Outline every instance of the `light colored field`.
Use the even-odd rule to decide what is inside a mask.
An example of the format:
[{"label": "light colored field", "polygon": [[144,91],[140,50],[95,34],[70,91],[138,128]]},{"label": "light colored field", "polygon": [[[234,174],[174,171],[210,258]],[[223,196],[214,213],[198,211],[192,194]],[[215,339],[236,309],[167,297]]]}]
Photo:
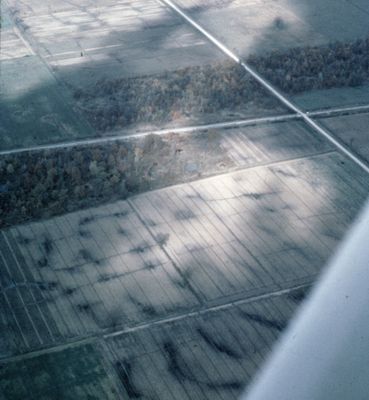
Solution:
[{"label": "light colored field", "polygon": [[331,132],[354,151],[365,160],[369,162],[369,113],[362,113],[364,114],[351,115],[347,115],[323,119],[321,121]]},{"label": "light colored field", "polygon": [[[260,366],[291,316],[303,293],[292,288],[313,283],[369,193],[369,178],[339,154],[331,153],[246,170],[149,193],[124,201],[39,222],[14,227],[0,233],[1,302],[1,355],[5,359],[0,374],[4,399],[20,399],[27,387],[33,398],[79,398],[84,399],[96,391],[107,398],[148,398],[209,399],[236,398]],[[68,342],[86,339],[102,354],[79,347],[69,348]],[[46,347],[53,349],[51,353],[34,357],[20,355]],[[74,375],[71,384],[65,385],[66,375],[59,370],[63,364]],[[19,368],[30,372],[18,375]]]},{"label": "light colored field", "polygon": [[316,90],[292,96],[291,97],[295,104],[304,110],[309,111],[329,109],[336,107],[367,105],[369,104],[369,86],[366,85],[355,87],[337,88],[322,90]]},{"label": "light colored field", "polygon": [[41,222],[17,226],[0,234],[3,330],[2,356],[24,352],[120,327],[129,327],[155,319],[219,304],[313,281],[327,260],[368,194],[368,177],[335,152],[323,155],[251,169],[141,195],[129,200],[66,215]]},{"label": "light colored field", "polygon": [[234,0],[219,1],[185,0],[175,0],[174,2],[195,18],[199,23],[241,56],[246,57],[251,54],[263,54],[278,49],[326,44],[333,41],[340,40],[347,41],[368,36],[368,21],[369,13],[366,2],[359,0],[355,3],[362,3],[354,6],[353,2],[342,0],[315,1],[305,0],[281,0],[277,1],[267,0],[248,0],[244,1]]},{"label": "light colored field", "polygon": [[216,51],[208,42],[165,7],[155,0],[130,2],[125,0],[115,1],[91,1],[86,4],[75,4],[61,0],[48,2],[48,7],[40,6],[38,2],[29,1],[25,7],[14,1],[9,2],[17,11],[16,15],[27,29],[24,33],[31,42],[36,52],[45,58],[56,74],[65,81],[76,86],[94,85],[98,80],[153,74],[194,65],[213,62],[225,58],[222,54]]}]

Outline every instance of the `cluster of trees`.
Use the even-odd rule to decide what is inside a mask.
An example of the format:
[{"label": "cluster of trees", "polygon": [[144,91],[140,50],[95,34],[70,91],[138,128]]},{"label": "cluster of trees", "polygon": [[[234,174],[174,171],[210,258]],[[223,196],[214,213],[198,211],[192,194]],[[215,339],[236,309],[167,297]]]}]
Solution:
[{"label": "cluster of trees", "polygon": [[265,94],[262,88],[256,82],[249,78],[243,69],[236,64],[229,62],[225,62],[210,65],[191,67],[154,76],[149,76],[136,78],[99,81],[92,90],[77,90],[74,95],[81,107],[87,114],[89,120],[98,131],[106,131],[136,123],[145,122],[162,122],[171,121],[179,118],[214,113],[226,109],[236,111],[251,102],[265,106]]},{"label": "cluster of trees", "polygon": [[362,39],[349,43],[336,42],[326,46],[297,48],[286,50],[273,52],[263,57],[257,56],[250,57],[248,61],[255,69],[275,85],[287,93],[294,94],[317,89],[324,89],[357,86],[368,82],[369,78],[369,38],[362,40]]},{"label": "cluster of trees", "polygon": [[5,226],[29,219],[60,214],[65,212],[79,209],[113,199],[125,197],[130,189],[130,181],[134,182],[137,178],[132,176],[130,171],[136,171],[133,166],[134,158],[134,143],[123,142],[121,143],[112,143],[88,147],[41,151],[6,156],[0,162],[0,176],[2,188],[0,192],[0,226]]},{"label": "cluster of trees", "polygon": [[0,158],[0,227],[9,226],[17,223],[39,218],[44,218],[110,202],[149,190],[193,179],[199,175],[206,176],[218,171],[223,171],[226,165],[233,165],[220,147],[217,132],[209,131],[191,137],[172,133],[165,135],[149,135],[142,137],[98,144],[50,150],[34,151],[8,155]]},{"label": "cluster of trees", "polygon": [[[90,122],[99,131],[107,131],[137,123],[161,123],[191,116],[197,117],[203,114],[213,114],[223,110],[239,111],[251,104],[265,108],[273,107],[274,105],[259,84],[252,80],[241,67],[231,62],[221,62],[216,64],[187,68],[158,75],[141,77],[100,81],[91,89],[77,89],[74,94],[81,108],[85,111]],[[359,85],[367,81],[369,76],[369,38],[349,43],[334,43],[328,46],[297,48],[273,52],[264,56],[253,56],[248,60],[256,70],[285,92],[293,94],[310,90]]]}]

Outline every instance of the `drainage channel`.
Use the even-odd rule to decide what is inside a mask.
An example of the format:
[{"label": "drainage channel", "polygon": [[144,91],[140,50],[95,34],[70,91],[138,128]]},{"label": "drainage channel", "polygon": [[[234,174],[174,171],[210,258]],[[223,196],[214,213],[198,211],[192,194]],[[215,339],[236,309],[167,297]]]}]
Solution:
[{"label": "drainage channel", "polygon": [[188,134],[201,131],[205,131],[211,129],[227,129],[248,126],[266,124],[277,122],[282,122],[295,119],[299,119],[300,117],[294,114],[285,114],[283,115],[248,119],[215,123],[211,124],[192,126],[177,128],[172,128],[150,131],[139,132],[126,135],[118,135],[87,139],[82,139],[77,141],[65,142],[43,145],[39,145],[22,148],[13,149],[0,151],[0,155],[8,155],[35,151],[60,149],[73,147],[107,143],[117,141],[141,138],[150,135],[165,135],[170,133],[181,134]]}]

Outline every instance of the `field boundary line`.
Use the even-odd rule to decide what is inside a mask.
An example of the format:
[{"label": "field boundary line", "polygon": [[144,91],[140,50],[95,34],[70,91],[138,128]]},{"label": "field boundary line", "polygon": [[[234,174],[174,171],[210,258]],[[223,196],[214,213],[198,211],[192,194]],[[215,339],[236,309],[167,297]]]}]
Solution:
[{"label": "field boundary line", "polygon": [[[209,124],[199,125],[193,125],[176,128],[168,128],[156,130],[143,131],[126,135],[110,135],[105,137],[101,137],[88,139],[82,139],[73,141],[31,146],[22,148],[18,148],[0,151],[0,156],[27,152],[60,149],[72,147],[85,146],[96,144],[100,144],[117,141],[128,140],[147,136],[152,134],[157,135],[165,135],[170,133],[187,134],[204,131],[211,129],[228,129],[282,122],[286,122],[290,120],[298,120],[303,118],[299,115],[295,114],[282,114],[282,115],[253,118],[248,118],[231,121],[221,122],[217,122]],[[317,117],[326,118],[334,116],[347,115],[351,115],[359,113],[369,112],[369,105],[362,105],[358,106],[351,106],[305,112],[312,117]]]},{"label": "field boundary line", "polygon": [[369,166],[365,163],[348,148],[333,137],[331,133],[322,127],[310,117],[310,114],[308,114],[301,109],[292,102],[276,88],[245,62],[237,55],[193,19],[172,1],[170,0],[157,0],[158,2],[166,5],[178,14],[197,30],[205,36],[212,43],[242,67],[258,82],[283,104],[298,115],[300,117],[311,127],[318,133],[324,137],[348,157],[363,169],[367,173],[369,174]]},{"label": "field boundary line", "polygon": [[0,365],[32,358],[45,354],[53,353],[86,344],[96,343],[100,340],[104,340],[118,336],[150,328],[154,326],[160,326],[177,321],[227,309],[231,307],[235,307],[261,300],[285,295],[296,290],[311,287],[317,277],[315,274],[308,278],[304,278],[302,282],[285,288],[281,287],[268,292],[258,294],[248,297],[228,301],[223,303],[221,300],[218,304],[211,305],[207,307],[199,307],[177,315],[173,315],[159,319],[141,323],[111,332],[100,331],[95,334],[89,335],[56,345],[31,351],[21,354],[0,358]]}]

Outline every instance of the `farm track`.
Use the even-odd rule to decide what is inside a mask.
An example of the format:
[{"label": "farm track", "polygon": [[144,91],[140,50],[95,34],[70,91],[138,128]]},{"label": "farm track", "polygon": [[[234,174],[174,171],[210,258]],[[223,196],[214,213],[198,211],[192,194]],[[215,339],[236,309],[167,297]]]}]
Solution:
[{"label": "farm track", "polygon": [[159,3],[164,4],[170,8],[198,31],[230,58],[241,66],[259,83],[270,93],[288,108],[292,111],[319,134],[324,137],[338,149],[342,153],[348,157],[369,174],[369,166],[364,162],[346,146],[339,141],[318,123],[311,118],[311,113],[305,112],[292,102],[276,88],[266,80],[256,71],[232,51],[186,13],[182,10],[171,0],[158,0]]},{"label": "farm track", "polygon": [[[103,137],[56,143],[26,147],[0,151],[0,156],[7,155],[46,150],[51,150],[99,144],[144,137],[150,135],[165,135],[170,133],[179,134],[189,134],[197,132],[206,131],[212,129],[228,129],[249,126],[254,126],[284,122],[291,120],[301,120],[303,116],[296,114],[285,114],[275,116],[245,119],[201,125],[196,125],[177,128],[172,128],[139,132],[126,135],[122,134],[110,135]],[[335,116],[352,115],[360,113],[365,113],[369,111],[369,105],[361,105],[359,106],[338,107],[334,108],[307,112],[305,114],[312,118],[323,118]]]},{"label": "farm track", "polygon": [[0,358],[0,365],[5,363],[18,361],[43,354],[64,350],[68,348],[88,343],[95,342],[102,339],[107,339],[122,335],[136,332],[142,330],[151,328],[155,326],[159,326],[196,317],[242,305],[276,297],[288,294],[297,290],[304,289],[309,289],[316,278],[314,275],[307,280],[305,279],[300,282],[289,287],[274,288],[274,290],[267,289],[253,296],[225,301],[207,307],[203,307],[186,312],[176,314],[166,317],[134,325],[128,326],[122,329],[102,331],[93,335],[87,336],[52,346],[48,346],[42,349],[30,351],[26,353],[8,357]]},{"label": "farm track", "polygon": [[[369,104],[357,106],[339,107],[308,112],[297,106],[275,87],[266,80],[255,70],[246,63],[237,55],[185,12],[172,0],[157,0],[158,3],[168,8],[198,32],[230,58],[241,66],[272,95],[294,113],[267,117],[241,119],[240,120],[214,123],[210,124],[137,132],[128,135],[120,134],[116,131],[114,135],[103,137],[62,142],[43,145],[30,146],[0,151],[0,156],[3,156],[28,152],[59,149],[100,144],[123,140],[128,140],[147,136],[152,134],[157,135],[165,135],[170,133],[181,134],[189,134],[204,131],[211,129],[224,129],[266,124],[270,124],[292,120],[302,120],[316,132],[323,136],[337,148],[341,152],[351,159],[369,174],[369,166],[347,146],[339,140],[334,137],[329,131],[314,120],[314,118],[321,118],[335,116],[347,115],[367,112],[369,109]],[[46,66],[50,72],[61,85],[65,84],[54,74],[47,61],[48,56],[43,56],[36,51],[34,40],[25,32],[21,32],[20,28],[15,26],[17,33],[22,41],[32,54],[38,56]]]}]

